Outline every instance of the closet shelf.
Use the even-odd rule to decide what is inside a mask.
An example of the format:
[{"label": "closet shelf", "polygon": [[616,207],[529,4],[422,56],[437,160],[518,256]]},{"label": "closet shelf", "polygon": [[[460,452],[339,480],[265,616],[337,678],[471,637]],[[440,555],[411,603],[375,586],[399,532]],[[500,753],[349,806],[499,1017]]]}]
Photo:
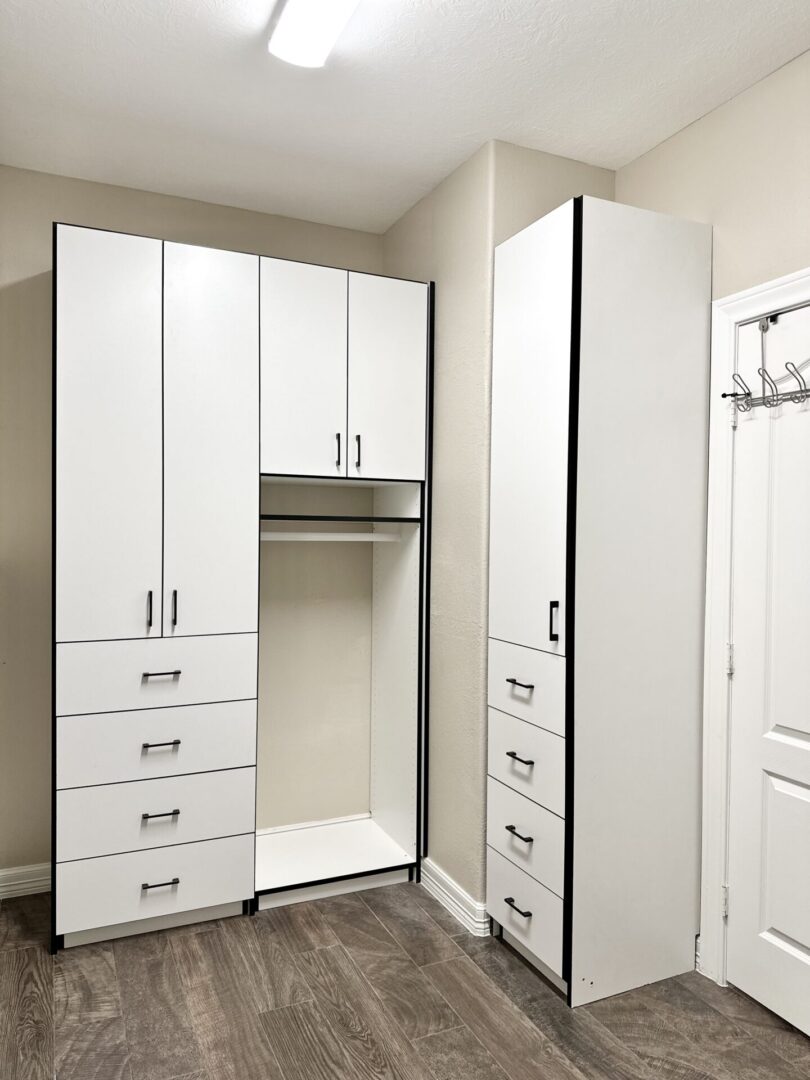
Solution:
[{"label": "closet shelf", "polygon": [[282,531],[273,531],[267,530],[260,533],[261,541],[279,542],[401,542],[399,533],[356,532]]},{"label": "closet shelf", "polygon": [[259,519],[270,521],[352,522],[363,523],[383,523],[420,524],[420,517],[398,516],[360,515],[356,516],[336,515],[274,514],[261,514]]},{"label": "closet shelf", "polygon": [[256,832],[256,892],[261,893],[341,877],[355,876],[413,865],[415,859],[370,817],[362,819],[331,822]]}]

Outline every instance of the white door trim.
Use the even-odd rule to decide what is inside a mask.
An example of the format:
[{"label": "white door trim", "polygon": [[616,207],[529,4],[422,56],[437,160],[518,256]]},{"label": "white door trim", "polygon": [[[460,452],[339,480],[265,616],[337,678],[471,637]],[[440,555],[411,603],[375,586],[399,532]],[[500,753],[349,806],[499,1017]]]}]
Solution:
[{"label": "white door trim", "polygon": [[703,823],[700,950],[699,971],[722,985],[726,985],[726,922],[723,914],[728,865],[729,803],[729,650],[733,466],[733,404],[721,394],[733,388],[737,325],[791,307],[810,303],[810,268],[713,302],[709,461],[706,608],[705,620],[703,771]]}]

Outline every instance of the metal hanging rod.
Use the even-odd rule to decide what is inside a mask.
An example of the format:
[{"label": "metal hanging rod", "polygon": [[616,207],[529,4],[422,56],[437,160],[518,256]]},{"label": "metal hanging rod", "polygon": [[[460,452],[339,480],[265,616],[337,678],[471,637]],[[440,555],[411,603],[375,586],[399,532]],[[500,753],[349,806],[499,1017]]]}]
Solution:
[{"label": "metal hanging rod", "polygon": [[[762,394],[756,397],[739,373],[733,373],[732,379],[738,390],[724,393],[721,397],[733,399],[736,407],[741,412],[748,412],[757,407],[773,408],[788,402],[802,405],[810,396],[810,390],[799,368],[789,360],[785,365],[786,375],[781,376],[778,381],[782,381],[791,376],[796,385],[782,390],[766,368],[765,339],[772,323],[777,321],[776,314],[760,319],[759,326],[761,341],[761,366],[756,370],[762,381]],[[810,357],[801,364],[802,369],[810,365]]]}]

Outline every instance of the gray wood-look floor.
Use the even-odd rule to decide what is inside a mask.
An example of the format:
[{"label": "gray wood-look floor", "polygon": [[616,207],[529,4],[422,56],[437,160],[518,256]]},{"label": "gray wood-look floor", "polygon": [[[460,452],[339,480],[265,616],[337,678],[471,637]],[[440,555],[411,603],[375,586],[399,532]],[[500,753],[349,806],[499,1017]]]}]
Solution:
[{"label": "gray wood-look floor", "polygon": [[720,988],[693,972],[572,1012],[552,989],[504,944],[467,935],[419,885],[401,885],[200,925],[67,950],[53,959],[46,951],[50,898],[37,896],[0,902],[0,1079],[5,1080],[237,1080],[668,1080],[810,1080],[810,1040],[736,990]]}]

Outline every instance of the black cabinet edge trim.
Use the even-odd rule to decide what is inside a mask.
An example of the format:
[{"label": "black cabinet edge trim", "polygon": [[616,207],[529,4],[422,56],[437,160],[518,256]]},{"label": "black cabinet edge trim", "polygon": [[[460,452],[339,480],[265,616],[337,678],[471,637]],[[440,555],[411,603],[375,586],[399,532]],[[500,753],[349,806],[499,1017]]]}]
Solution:
[{"label": "black cabinet edge trim", "polygon": [[562,976],[568,985],[567,1000],[571,1004],[572,941],[573,934],[575,767],[575,667],[576,648],[575,625],[577,473],[582,299],[583,241],[583,196],[573,199],[572,281],[568,447],[566,535],[565,633],[566,637],[565,704],[565,821],[565,839],[563,894],[563,947]]},{"label": "black cabinet edge trim", "polygon": [[51,628],[51,793],[51,883],[50,951],[53,955],[64,945],[64,937],[56,933],[57,894],[56,881],[56,795],[57,762],[56,751],[57,742],[56,699],[56,639],[57,635],[56,620],[56,501],[57,401],[56,354],[57,328],[57,287],[58,229],[55,221],[52,226],[52,288],[51,305],[52,309],[51,346],[52,421],[51,474]]},{"label": "black cabinet edge trim", "polygon": [[422,518],[418,517],[359,515],[354,516],[346,515],[269,514],[260,514],[260,520],[275,521],[304,521],[378,523],[396,523],[421,524]]}]

